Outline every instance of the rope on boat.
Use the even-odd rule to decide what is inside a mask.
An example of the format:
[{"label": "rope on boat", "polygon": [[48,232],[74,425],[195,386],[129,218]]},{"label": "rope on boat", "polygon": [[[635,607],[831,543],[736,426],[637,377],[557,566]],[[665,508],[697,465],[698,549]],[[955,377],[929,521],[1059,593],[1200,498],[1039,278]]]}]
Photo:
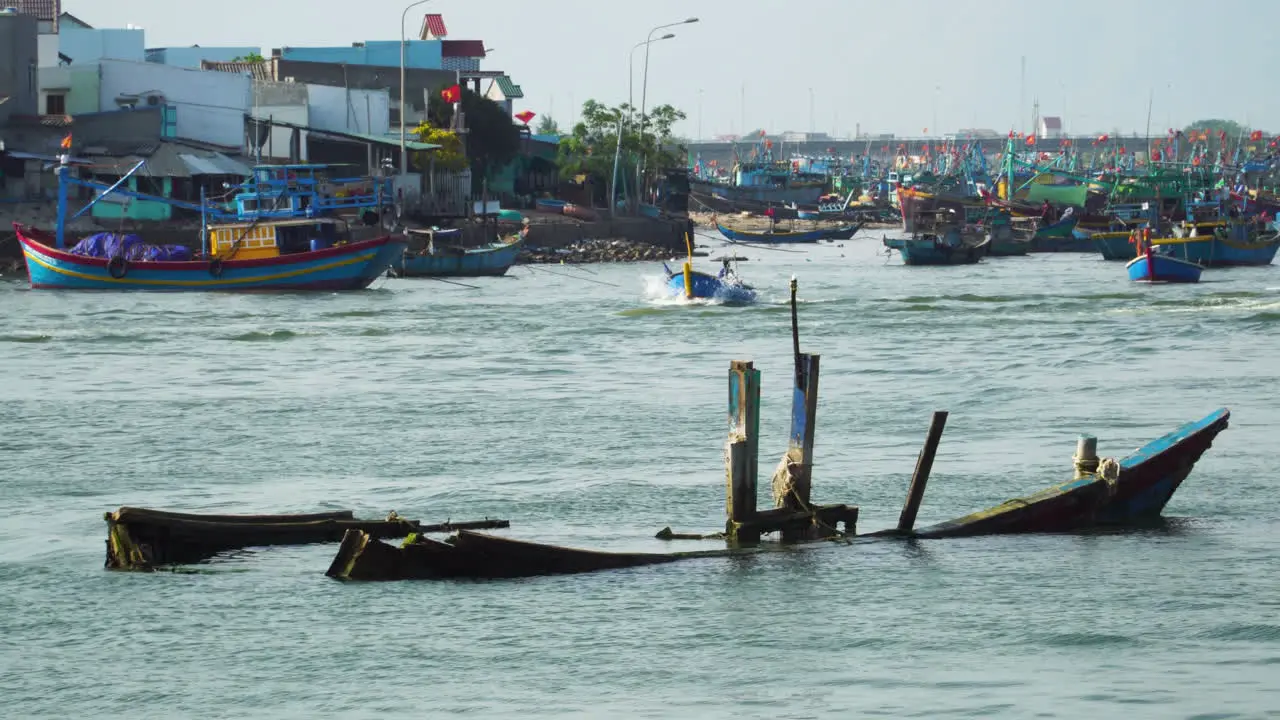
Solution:
[{"label": "rope on boat", "polygon": [[602,285],[617,288],[622,286],[617,284],[569,274],[556,272],[546,268],[542,268],[534,264],[527,264],[522,266],[531,270],[536,270],[550,274]]},{"label": "rope on boat", "polygon": [[1114,458],[1108,457],[1100,460],[1097,469],[1094,474],[1108,485],[1108,496],[1114,496],[1118,490],[1118,484],[1121,468],[1120,463]]},{"label": "rope on boat", "polygon": [[812,523],[828,531],[832,535],[826,539],[848,543],[851,542],[847,534],[821,520],[817,512],[799,496],[795,486],[795,474],[800,465],[792,461],[789,453],[784,453],[771,479],[771,489],[775,507],[783,507],[783,502],[788,496],[793,497],[802,510],[810,516]]}]

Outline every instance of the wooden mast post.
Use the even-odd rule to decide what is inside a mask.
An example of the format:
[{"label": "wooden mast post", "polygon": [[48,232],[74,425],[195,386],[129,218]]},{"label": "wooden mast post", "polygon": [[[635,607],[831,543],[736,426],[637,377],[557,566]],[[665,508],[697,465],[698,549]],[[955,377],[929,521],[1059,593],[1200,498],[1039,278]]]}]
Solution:
[{"label": "wooden mast post", "polygon": [[911,482],[907,499],[901,513],[897,529],[898,533],[912,533],[918,511],[922,502],[928,479],[936,453],[948,416],[948,411],[934,411],[924,446],[921,451]]},{"label": "wooden mast post", "polygon": [[[787,487],[778,499],[778,507],[797,512],[811,512],[812,471],[820,356],[801,353],[799,343],[797,301],[797,281],[793,276],[790,283],[790,294],[793,352],[795,366],[792,410],[788,449],[785,460],[787,464]],[[807,540],[811,534],[807,529],[783,529],[783,541]]]},{"label": "wooden mast post", "polygon": [[760,372],[748,361],[732,361],[730,365],[728,408],[729,435],[726,453],[726,509],[728,517],[725,534],[730,543],[754,543],[760,540],[760,531],[757,523],[759,406],[760,402]]}]

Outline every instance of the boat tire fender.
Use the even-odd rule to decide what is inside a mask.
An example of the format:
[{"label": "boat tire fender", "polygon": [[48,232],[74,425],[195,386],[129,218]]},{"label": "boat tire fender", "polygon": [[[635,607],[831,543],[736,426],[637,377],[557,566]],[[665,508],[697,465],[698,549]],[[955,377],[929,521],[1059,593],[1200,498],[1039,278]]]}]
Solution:
[{"label": "boat tire fender", "polygon": [[215,278],[220,278],[223,271],[223,259],[215,257],[209,262],[208,271],[211,276]]},{"label": "boat tire fender", "polygon": [[109,260],[107,266],[108,273],[115,279],[122,279],[128,274],[128,263],[126,259],[123,255],[114,255]]}]

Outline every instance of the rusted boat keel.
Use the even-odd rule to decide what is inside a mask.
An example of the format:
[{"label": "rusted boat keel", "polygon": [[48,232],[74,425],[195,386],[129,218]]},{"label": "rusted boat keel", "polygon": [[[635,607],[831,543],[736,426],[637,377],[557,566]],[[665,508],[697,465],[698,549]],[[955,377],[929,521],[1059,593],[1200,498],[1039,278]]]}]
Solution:
[{"label": "rusted boat keel", "polygon": [[126,570],[150,570],[161,566],[194,563],[209,559],[219,553],[248,547],[339,542],[348,530],[358,530],[380,538],[404,537],[413,533],[448,532],[461,528],[485,529],[509,527],[509,521],[494,520],[426,525],[391,514],[383,520],[356,520],[352,511],[289,515],[205,515],[126,507],[103,514],[108,526],[105,566],[109,569]]}]

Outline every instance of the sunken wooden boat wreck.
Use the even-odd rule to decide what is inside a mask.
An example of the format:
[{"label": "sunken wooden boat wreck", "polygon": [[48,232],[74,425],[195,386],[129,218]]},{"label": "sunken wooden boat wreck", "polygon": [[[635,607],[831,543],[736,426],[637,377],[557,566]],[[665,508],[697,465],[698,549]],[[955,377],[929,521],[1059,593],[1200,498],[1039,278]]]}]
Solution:
[{"label": "sunken wooden boat wreck", "polygon": [[[897,528],[859,536],[856,530],[859,507],[845,504],[821,505],[812,502],[812,476],[819,356],[799,352],[794,278],[792,282],[792,335],[795,361],[794,388],[789,445],[770,481],[775,508],[757,510],[760,373],[750,362],[734,361],[729,370],[729,435],[725,451],[727,521],[724,531],[708,534],[679,534],[667,528],[657,534],[658,539],[714,539],[726,541],[725,549],[670,553],[605,552],[518,540],[463,529],[442,541],[413,534],[399,547],[381,541],[375,534],[359,527],[348,530],[327,575],[341,580],[381,580],[520,577],[579,573],[662,564],[684,559],[718,557],[839,539],[900,537],[937,538],[990,534],[1068,532],[1103,526],[1126,526],[1156,518],[1219,433],[1226,429],[1230,413],[1224,408],[1152,441],[1121,460],[1097,457],[1097,438],[1085,435],[1078,439],[1072,480],[986,510],[918,530],[914,526],[948,413],[935,413],[915,470]],[[763,535],[777,534],[782,543],[761,544]]]},{"label": "sunken wooden boat wreck", "polygon": [[462,528],[501,528],[510,526],[507,520],[494,520],[428,525],[402,518],[392,512],[384,520],[359,520],[350,510],[305,514],[271,515],[216,515],[183,513],[122,506],[118,511],[103,514],[108,526],[105,566],[109,569],[130,570],[149,570],[163,566],[195,563],[210,559],[220,553],[249,547],[339,542],[349,530],[359,530],[373,537],[396,538],[427,532],[450,532]]}]

